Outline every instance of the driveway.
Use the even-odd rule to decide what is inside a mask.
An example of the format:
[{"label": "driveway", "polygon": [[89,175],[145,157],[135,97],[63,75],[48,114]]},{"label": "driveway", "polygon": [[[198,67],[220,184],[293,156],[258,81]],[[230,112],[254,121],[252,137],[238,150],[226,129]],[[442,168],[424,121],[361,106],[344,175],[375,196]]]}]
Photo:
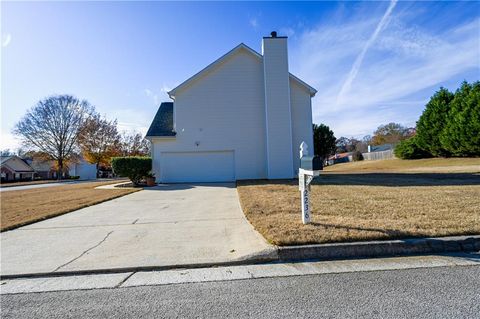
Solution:
[{"label": "driveway", "polygon": [[236,189],[234,184],[182,184],[157,186],[113,200],[41,222],[2,233],[1,238],[1,275],[116,269],[135,267],[148,267],[230,262],[237,261],[254,256],[266,256],[274,251],[246,220],[240,206]]}]

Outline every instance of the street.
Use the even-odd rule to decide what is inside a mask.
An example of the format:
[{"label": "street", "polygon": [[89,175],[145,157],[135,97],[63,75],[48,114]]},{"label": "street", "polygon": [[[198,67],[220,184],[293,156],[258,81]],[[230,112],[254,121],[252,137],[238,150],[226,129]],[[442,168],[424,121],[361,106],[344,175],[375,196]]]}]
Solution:
[{"label": "street", "polygon": [[250,279],[121,288],[18,294],[5,294],[1,296],[2,318],[138,318],[142,317],[157,318],[165,317],[172,318],[242,318],[246,317],[261,318],[317,318],[321,317],[336,318],[478,318],[480,311],[480,266],[451,266],[416,269],[390,270]]}]

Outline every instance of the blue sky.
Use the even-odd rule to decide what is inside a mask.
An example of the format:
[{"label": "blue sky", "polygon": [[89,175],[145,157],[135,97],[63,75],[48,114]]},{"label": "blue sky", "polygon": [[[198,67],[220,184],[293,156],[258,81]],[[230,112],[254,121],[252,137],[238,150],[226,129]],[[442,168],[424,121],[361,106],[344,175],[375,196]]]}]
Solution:
[{"label": "blue sky", "polygon": [[12,126],[41,98],[54,94],[73,94],[92,103],[98,111],[110,118],[117,118],[121,130],[134,130],[145,133],[161,101],[168,101],[167,91],[188,78],[241,42],[261,52],[261,38],[274,30],[289,37],[289,62],[291,72],[319,90],[312,102],[314,122],[328,124],[338,136],[362,136],[371,133],[378,125],[394,121],[407,125],[414,125],[430,96],[441,86],[454,90],[463,80],[474,81],[480,79],[480,6],[478,2],[384,2],[131,2],[41,2],[29,3],[1,2],[1,148],[15,148],[19,144],[11,133]]}]

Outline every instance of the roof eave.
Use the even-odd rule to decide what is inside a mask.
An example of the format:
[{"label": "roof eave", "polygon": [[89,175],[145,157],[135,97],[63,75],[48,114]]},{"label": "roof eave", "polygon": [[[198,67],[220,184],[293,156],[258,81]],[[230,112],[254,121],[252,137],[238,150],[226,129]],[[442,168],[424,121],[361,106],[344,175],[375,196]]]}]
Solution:
[{"label": "roof eave", "polygon": [[[174,100],[176,93],[179,89],[184,87],[196,80],[200,75],[212,69],[223,61],[227,57],[242,49],[250,53],[259,59],[263,59],[263,56],[259,53],[245,44],[241,43],[235,47],[231,50],[226,53],[216,60],[208,65],[192,76],[167,93],[170,98]],[[317,90],[306,83],[291,73],[288,75],[304,86],[308,89],[311,97],[314,97],[317,92]]]}]

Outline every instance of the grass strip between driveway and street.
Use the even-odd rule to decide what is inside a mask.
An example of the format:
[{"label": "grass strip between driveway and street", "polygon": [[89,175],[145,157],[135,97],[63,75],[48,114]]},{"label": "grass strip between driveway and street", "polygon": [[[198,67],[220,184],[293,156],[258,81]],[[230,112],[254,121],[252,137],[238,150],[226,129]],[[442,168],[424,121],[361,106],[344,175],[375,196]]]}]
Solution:
[{"label": "grass strip between driveway and street", "polygon": [[297,180],[269,181],[238,181],[237,188],[244,213],[253,226],[271,243],[278,245],[289,245],[407,238],[418,237],[431,237],[480,234],[480,159],[434,159],[415,161],[389,160],[342,164],[329,167],[317,178],[311,188],[311,224],[303,225],[301,221],[300,194]]},{"label": "grass strip between driveway and street", "polygon": [[142,189],[94,189],[99,186],[118,183],[120,181],[110,181],[108,182],[86,182],[82,183],[50,187],[10,191],[0,193],[1,199],[1,231],[5,231],[53,217],[119,197],[141,190]]}]

